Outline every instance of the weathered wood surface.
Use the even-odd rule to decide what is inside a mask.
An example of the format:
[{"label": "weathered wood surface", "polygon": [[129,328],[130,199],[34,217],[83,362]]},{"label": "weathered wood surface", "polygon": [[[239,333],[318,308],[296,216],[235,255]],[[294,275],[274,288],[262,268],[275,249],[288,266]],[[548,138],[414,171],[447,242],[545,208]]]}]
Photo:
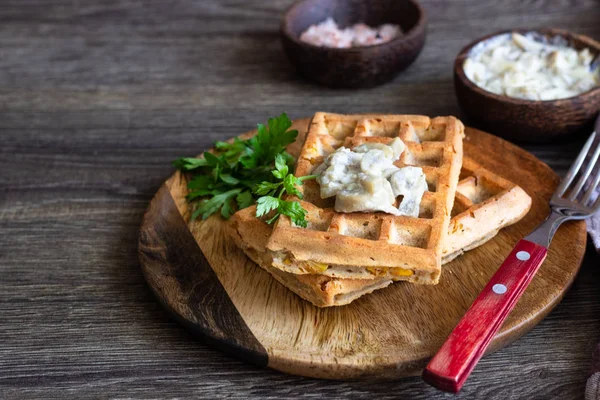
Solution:
[{"label": "weathered wood surface", "polygon": [[[365,91],[336,91],[319,87],[296,78],[279,48],[278,33],[279,16],[291,1],[179,0],[73,2],[65,0],[7,0],[0,4],[0,350],[0,398],[209,398],[226,397],[249,398],[446,398],[414,377],[384,384],[373,382],[327,382],[290,376],[244,364],[210,348],[168,317],[144,282],[137,257],[137,232],[145,207],[164,179],[173,172],[168,163],[177,156],[196,153],[214,141],[249,130],[254,124],[284,110],[297,119],[320,109],[335,112],[370,111],[460,115],[453,93],[451,63],[460,48],[475,37],[511,26],[558,26],[600,39],[600,5],[597,1],[501,0],[422,1],[431,16],[426,48],[413,66],[389,85]],[[600,258],[589,249],[581,273],[562,303],[536,328],[509,347],[483,359],[458,398],[570,398],[581,399],[593,347],[600,338]],[[540,145],[526,147],[562,174],[582,144],[580,140],[564,145]]]}]

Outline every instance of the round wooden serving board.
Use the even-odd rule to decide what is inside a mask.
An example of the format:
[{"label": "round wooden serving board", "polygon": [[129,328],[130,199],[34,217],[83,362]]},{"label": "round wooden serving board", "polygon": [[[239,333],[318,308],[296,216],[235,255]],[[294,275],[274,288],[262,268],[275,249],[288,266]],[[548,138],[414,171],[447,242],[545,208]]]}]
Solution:
[{"label": "round wooden serving board", "polygon": [[[522,149],[499,138],[474,129],[467,129],[464,145],[465,153],[490,170],[520,185],[533,199],[532,209],[522,221],[501,231],[495,238],[443,267],[440,284],[432,286],[397,283],[359,299],[347,306],[320,309],[298,297],[249,260],[224,234],[225,221],[216,215],[203,222],[187,223],[190,215],[185,198],[185,178],[177,173],[164,183],[152,201],[142,223],[139,242],[139,254],[146,279],[160,301],[181,321],[219,348],[253,363],[289,373],[319,378],[342,379],[361,377],[393,378],[418,374],[439,347],[517,241],[529,232],[549,214],[548,200],[560,180],[549,167]],[[555,236],[544,264],[490,346],[489,351],[495,351],[527,333],[557,305],[574,279],[584,255],[586,235],[584,222],[570,222],[562,226]],[[309,119],[294,122],[301,135],[289,150],[296,156],[302,143]]]}]

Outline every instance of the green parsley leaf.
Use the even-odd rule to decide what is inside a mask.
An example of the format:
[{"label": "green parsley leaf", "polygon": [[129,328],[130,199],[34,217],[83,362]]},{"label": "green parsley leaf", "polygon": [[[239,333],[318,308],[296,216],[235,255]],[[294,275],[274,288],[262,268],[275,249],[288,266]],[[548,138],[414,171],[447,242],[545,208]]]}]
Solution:
[{"label": "green parsley leaf", "polygon": [[185,158],[183,157],[176,160],[172,163],[174,167],[183,171],[190,171],[201,167],[208,166],[208,164],[206,160],[202,158]]},{"label": "green parsley leaf", "polygon": [[250,190],[247,190],[240,193],[236,196],[236,200],[238,207],[239,210],[246,208],[250,206],[254,203],[254,199]]},{"label": "green parsley leaf", "polygon": [[276,153],[281,153],[284,149],[287,144],[294,142],[298,134],[298,130],[287,130],[292,126],[292,122],[284,112],[280,117],[276,118],[270,118],[268,121],[270,133],[273,135],[272,140],[272,146],[278,146],[282,149]]},{"label": "green parsley leaf", "polygon": [[226,192],[215,195],[211,199],[203,201],[192,215],[192,219],[195,219],[201,216],[203,220],[206,219],[211,215],[220,209],[224,204],[227,201],[234,196],[242,191],[239,189],[233,189]]},{"label": "green parsley leaf", "polygon": [[216,164],[211,172],[214,182],[217,182],[219,179],[221,174],[222,168],[221,164]]},{"label": "green parsley leaf", "polygon": [[232,174],[226,173],[221,173],[220,175],[220,179],[224,182],[230,185],[237,185],[240,181],[236,178],[231,175]]},{"label": "green parsley leaf", "polygon": [[229,152],[233,153],[238,152],[238,153],[244,150],[246,146],[244,141],[236,137],[233,141],[229,142],[218,141],[214,143],[216,149],[221,152]]},{"label": "green parsley leaf", "polygon": [[206,196],[214,194],[214,190],[210,189],[198,189],[200,190],[195,190],[191,192],[190,192],[186,195],[186,199],[189,201],[193,200],[197,198]]},{"label": "green parsley leaf", "polygon": [[241,163],[247,168],[255,168],[260,165],[265,165],[265,161],[273,159],[279,154],[285,151],[285,147],[289,144],[294,142],[298,134],[297,130],[287,130],[292,126],[292,122],[284,112],[279,117],[269,119],[268,126],[261,124],[257,124],[257,134],[253,138],[249,139],[249,144],[253,151],[241,158]]},{"label": "green parsley leaf", "polygon": [[214,188],[214,183],[212,179],[208,176],[204,175],[196,175],[189,181],[187,185],[188,189],[210,189]]},{"label": "green parsley leaf", "polygon": [[214,147],[218,150],[221,151],[225,151],[231,148],[232,146],[232,144],[227,142],[221,141],[217,141],[214,143]]},{"label": "green parsley leaf", "polygon": [[216,166],[221,164],[221,159],[212,153],[208,152],[205,152],[203,153],[204,159],[209,166]]},{"label": "green parsley leaf", "polygon": [[277,154],[275,158],[275,169],[281,172],[285,175],[287,174],[289,170],[285,157],[281,154]]},{"label": "green parsley leaf", "polygon": [[286,192],[291,195],[298,197],[300,199],[304,198],[303,197],[302,193],[296,188],[297,185],[301,185],[303,184],[302,180],[298,179],[294,175],[290,174],[286,176],[285,177],[283,183]]},{"label": "green parsley leaf", "polygon": [[221,209],[221,214],[225,219],[229,219],[229,218],[235,211],[233,208],[234,198],[235,197],[231,196],[224,201],[222,206]]},{"label": "green parsley leaf", "polygon": [[275,166],[276,170],[271,172],[275,177],[280,179],[284,179],[288,173],[289,169],[288,167],[284,156],[280,154],[278,154],[275,159]]},{"label": "green parsley leaf", "polygon": [[277,183],[273,183],[264,181],[259,184],[255,186],[253,190],[255,194],[262,196],[266,195],[270,195],[274,194],[277,189],[281,186],[281,182]]},{"label": "green parsley leaf", "polygon": [[257,199],[256,217],[260,217],[267,214],[273,210],[276,210],[279,206],[281,200],[275,197],[269,196],[264,196]]},{"label": "green parsley leaf", "polygon": [[246,142],[236,137],[232,142],[215,142],[215,148],[221,152],[222,152],[225,160],[229,165],[233,167],[237,163],[239,158],[247,149]]},{"label": "green parsley leaf", "polygon": [[282,214],[288,216],[295,225],[305,228],[307,227],[307,222],[305,218],[307,213],[307,211],[303,208],[299,202],[295,201],[288,201],[280,200],[278,211]]}]

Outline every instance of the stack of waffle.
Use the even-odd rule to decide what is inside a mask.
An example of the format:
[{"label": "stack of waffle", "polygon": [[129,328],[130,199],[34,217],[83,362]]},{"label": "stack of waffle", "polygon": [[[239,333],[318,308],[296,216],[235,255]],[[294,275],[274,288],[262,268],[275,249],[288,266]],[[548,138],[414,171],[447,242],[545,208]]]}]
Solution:
[{"label": "stack of waffle", "polygon": [[288,288],[315,305],[322,307],[347,304],[363,295],[387,286],[394,281],[404,280],[419,284],[437,284],[440,278],[442,264],[487,241],[501,229],[521,219],[529,209],[532,200],[520,187],[488,171],[462,154],[463,124],[454,117],[439,117],[432,119],[423,116],[401,115],[344,115],[317,113],[312,120],[296,166],[295,176],[309,175],[330,154],[340,147],[352,148],[364,143],[389,143],[398,136],[407,146],[395,166],[419,166],[425,174],[428,188],[422,199],[418,217],[399,216],[378,212],[356,213],[339,213],[334,210],[332,199],[321,199],[317,181],[307,181],[301,188],[303,195],[302,205],[307,211],[308,228],[297,227],[283,215],[273,227],[255,217],[255,208],[251,207],[238,212],[230,219],[229,232],[239,247],[255,262]]}]

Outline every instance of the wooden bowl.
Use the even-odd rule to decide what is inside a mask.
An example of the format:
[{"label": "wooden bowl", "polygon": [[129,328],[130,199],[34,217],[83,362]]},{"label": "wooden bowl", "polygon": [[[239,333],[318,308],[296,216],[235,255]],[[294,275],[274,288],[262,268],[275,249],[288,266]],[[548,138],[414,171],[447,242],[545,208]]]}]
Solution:
[{"label": "wooden bowl", "polygon": [[[408,0],[303,0],[294,4],[284,15],[281,26],[281,34],[285,53],[301,75],[321,84],[332,87],[354,88],[371,87],[382,84],[392,79],[401,71],[408,67],[417,57],[424,45],[426,32],[426,17],[424,11],[416,1]],[[387,23],[398,24],[401,28],[404,34],[384,44],[340,49],[316,46],[300,41],[299,36],[310,26],[323,21],[331,16],[342,28],[362,21],[370,26],[377,26]]]},{"label": "wooden bowl", "polygon": [[536,32],[548,38],[560,36],[566,39],[571,46],[577,49],[588,48],[596,55],[600,54],[600,44],[588,37],[557,29],[522,30],[502,31],[484,37],[466,46],[457,56],[454,67],[454,79],[456,95],[460,106],[472,126],[483,129],[510,140],[521,142],[545,142],[567,138],[585,130],[591,132],[593,122],[600,109],[600,87],[596,87],[575,97],[557,100],[541,101],[522,100],[489,92],[473,83],[464,73],[463,63],[475,46],[497,36],[514,32],[525,33]]}]

